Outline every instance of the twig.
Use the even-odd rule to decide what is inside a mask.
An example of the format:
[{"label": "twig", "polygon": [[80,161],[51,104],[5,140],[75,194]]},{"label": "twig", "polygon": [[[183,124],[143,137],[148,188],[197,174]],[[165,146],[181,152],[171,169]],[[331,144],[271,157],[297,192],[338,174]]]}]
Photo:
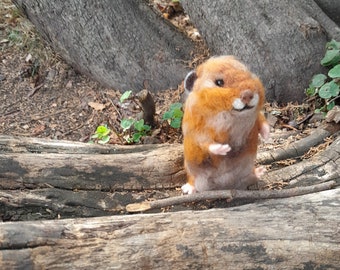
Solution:
[{"label": "twig", "polygon": [[39,85],[32,89],[28,95],[28,97],[32,97],[36,92],[36,91],[40,89],[44,84],[43,83]]},{"label": "twig", "polygon": [[125,207],[127,212],[141,212],[152,209],[165,207],[168,206],[186,203],[196,202],[205,200],[209,200],[226,199],[229,201],[236,199],[250,199],[254,200],[265,199],[284,198],[302,195],[321,191],[330,189],[335,186],[336,182],[334,181],[331,181],[319,184],[305,187],[299,187],[287,189],[279,190],[262,190],[258,191],[240,190],[229,190],[207,191],[206,192],[189,195],[179,196],[169,198],[153,201],[148,201],[140,203],[129,204]]}]

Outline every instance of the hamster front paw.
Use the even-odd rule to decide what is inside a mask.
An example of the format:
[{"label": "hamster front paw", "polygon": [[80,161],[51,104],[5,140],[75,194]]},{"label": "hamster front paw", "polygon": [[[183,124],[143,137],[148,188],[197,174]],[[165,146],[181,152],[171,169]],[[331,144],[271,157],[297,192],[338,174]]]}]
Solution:
[{"label": "hamster front paw", "polygon": [[196,193],[196,191],[195,187],[191,185],[188,183],[186,184],[184,184],[181,188],[183,194],[190,194],[188,195]]},{"label": "hamster front paw", "polygon": [[270,127],[268,123],[263,123],[260,129],[260,134],[263,140],[266,142],[269,140],[270,134]]},{"label": "hamster front paw", "polygon": [[260,179],[265,173],[267,171],[265,167],[261,166],[257,168],[255,168],[255,176]]},{"label": "hamster front paw", "polygon": [[231,152],[231,147],[227,144],[210,144],[209,146],[209,150],[212,154],[219,155],[226,155],[230,150]]}]

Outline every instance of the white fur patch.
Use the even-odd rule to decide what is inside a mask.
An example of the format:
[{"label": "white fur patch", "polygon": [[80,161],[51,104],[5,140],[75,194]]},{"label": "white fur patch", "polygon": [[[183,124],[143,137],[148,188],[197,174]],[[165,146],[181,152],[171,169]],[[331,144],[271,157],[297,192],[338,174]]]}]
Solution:
[{"label": "white fur patch", "polygon": [[227,144],[210,144],[209,147],[209,151],[214,154],[217,155],[227,155],[227,153],[231,151],[231,147]]},{"label": "white fur patch", "polygon": [[195,187],[191,185],[188,183],[186,184],[184,184],[181,188],[183,194],[190,194],[188,195],[196,193]]},{"label": "white fur patch", "polygon": [[[237,110],[242,110],[246,105],[246,104],[242,102],[241,98],[236,98],[233,102],[233,108]],[[259,96],[256,92],[253,97],[250,101],[248,105],[250,107],[254,107],[258,105],[259,101]]]},{"label": "white fur patch", "polygon": [[233,103],[233,108],[237,110],[242,110],[245,106],[245,104],[240,100],[242,99],[238,98],[234,100]]}]

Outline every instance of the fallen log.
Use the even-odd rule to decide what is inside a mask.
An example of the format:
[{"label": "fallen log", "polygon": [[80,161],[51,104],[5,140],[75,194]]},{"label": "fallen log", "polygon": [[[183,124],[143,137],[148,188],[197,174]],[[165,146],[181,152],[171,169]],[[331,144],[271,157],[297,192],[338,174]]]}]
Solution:
[{"label": "fallen log", "polygon": [[103,191],[126,190],[138,190],[154,188],[166,188],[182,185],[185,181],[185,174],[183,168],[183,161],[182,146],[174,144],[123,146],[103,146],[63,141],[56,141],[44,139],[20,138],[15,138],[7,136],[0,136],[0,180],[0,187],[10,189],[10,187],[3,187],[10,182],[11,188],[36,188],[48,186],[61,189],[74,190],[99,190]]},{"label": "fallen log", "polygon": [[[0,220],[9,221],[44,219],[103,216],[108,215],[126,213],[125,208],[128,204],[177,196],[181,194],[180,190],[175,189],[185,182],[185,174],[183,168],[182,145],[166,145],[106,146],[32,138],[23,138],[7,136],[0,136]],[[340,186],[340,167],[339,150],[340,138],[337,138],[327,149],[310,159],[276,170],[269,171],[258,184],[258,189],[267,189],[277,184],[281,187],[281,182],[290,187],[301,186],[309,186],[335,180],[336,186]],[[171,207],[172,210],[183,210],[183,206]],[[217,202],[217,206],[230,206],[230,204]],[[196,205],[185,205],[185,209],[191,208],[195,209]],[[206,204],[211,207],[210,203]]]},{"label": "fallen log", "polygon": [[287,199],[269,200],[226,209],[216,209],[204,211],[189,211],[170,213],[135,215],[42,221],[10,222],[0,224],[0,269],[72,269],[76,268],[89,269],[243,269],[337,269],[340,264],[340,188],[316,193]]}]

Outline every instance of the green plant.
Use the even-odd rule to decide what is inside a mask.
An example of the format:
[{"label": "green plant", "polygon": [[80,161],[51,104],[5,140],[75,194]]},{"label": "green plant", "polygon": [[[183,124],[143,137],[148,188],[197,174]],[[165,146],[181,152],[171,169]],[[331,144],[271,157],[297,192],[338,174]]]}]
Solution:
[{"label": "green plant", "polygon": [[152,130],[150,126],[145,124],[143,119],[139,120],[131,119],[123,119],[121,122],[121,127],[123,128],[123,132],[127,133],[123,138],[129,143],[139,143],[142,137],[147,136],[150,130]]},{"label": "green plant", "polygon": [[[147,136],[150,130],[151,130],[151,126],[147,125],[144,123],[144,119],[137,120],[132,118],[128,118],[130,119],[122,119],[120,124],[123,130],[123,134],[126,134],[122,137],[129,143],[139,143],[142,137]],[[121,95],[120,100],[121,103],[130,98],[132,91],[130,91],[132,90],[126,91]]]},{"label": "green plant", "polygon": [[[92,139],[96,139],[99,144],[105,144],[109,142],[110,138],[109,133],[110,135],[111,131],[107,126],[108,125],[99,125],[96,130],[94,135],[91,136],[91,140]],[[88,143],[93,143],[93,141],[92,140]]]},{"label": "green plant", "polygon": [[174,128],[179,128],[181,127],[182,117],[183,117],[182,104],[180,103],[173,103],[172,105],[171,103],[169,110],[165,112],[162,119],[169,122],[170,126]]},{"label": "green plant", "polygon": [[315,109],[316,112],[321,112],[325,113],[330,110],[335,106],[335,100],[339,98],[340,89],[339,84],[340,86],[340,42],[333,40],[326,44],[326,51],[325,55],[321,61],[321,63],[323,66],[331,68],[328,73],[327,76],[323,74],[318,74],[314,75],[308,89],[306,91],[307,96],[315,96],[320,98],[321,102],[320,106]]},{"label": "green plant", "polygon": [[122,103],[127,99],[129,98],[132,92],[130,89],[129,91],[125,91],[121,96],[120,98],[120,102]]}]

